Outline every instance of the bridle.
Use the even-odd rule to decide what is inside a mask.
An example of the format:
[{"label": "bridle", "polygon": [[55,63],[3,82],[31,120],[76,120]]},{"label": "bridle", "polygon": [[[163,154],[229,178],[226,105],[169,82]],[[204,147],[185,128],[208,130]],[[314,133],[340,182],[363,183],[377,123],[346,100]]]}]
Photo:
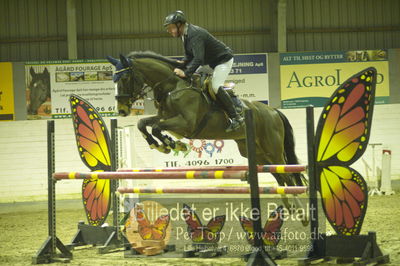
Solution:
[{"label": "bridle", "polygon": [[[128,92],[127,92],[120,94],[118,92],[118,84],[114,85],[116,86],[116,90],[115,97],[117,101],[124,98],[129,98],[129,103],[131,104],[135,102],[137,100],[143,97],[147,94],[153,89],[145,83],[143,83],[143,85],[139,93],[135,96],[134,97],[135,88],[133,88],[132,93],[129,93],[129,92],[129,88],[124,90]],[[115,72],[115,75],[120,74],[127,72],[126,74],[131,74],[131,78],[132,78],[134,83],[139,83],[133,70],[133,66],[130,66],[119,70]]]},{"label": "bridle", "polygon": [[[133,88],[132,93],[127,92],[120,94],[118,94],[118,86],[116,83],[116,91],[115,96],[116,100],[119,100],[125,98],[129,98],[129,102],[130,104],[134,103],[137,99],[143,98],[150,92],[157,88],[164,83],[172,78],[176,76],[176,75],[173,71],[173,73],[164,79],[154,84],[152,87],[147,84],[144,81],[142,88],[141,88],[139,93],[135,96],[132,94],[135,92],[135,88]],[[134,82],[139,83],[137,78],[134,72],[133,66],[131,66],[115,71],[115,75],[119,74],[123,74],[125,72],[130,74]]]}]

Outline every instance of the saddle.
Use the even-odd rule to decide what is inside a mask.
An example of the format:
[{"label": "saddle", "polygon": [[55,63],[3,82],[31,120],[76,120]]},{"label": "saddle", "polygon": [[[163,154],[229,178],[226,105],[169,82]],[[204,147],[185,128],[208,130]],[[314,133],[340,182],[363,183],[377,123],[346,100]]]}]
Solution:
[{"label": "saddle", "polygon": [[[218,101],[211,84],[212,79],[212,75],[203,73],[201,74],[196,73],[192,75],[191,82],[191,87],[195,89],[200,90],[202,94],[208,102],[215,105],[215,104],[219,105]],[[224,83],[224,88],[233,100],[236,109],[238,113],[243,115],[244,111],[244,105],[242,101],[236,95],[233,90],[235,86],[235,83],[232,82],[228,83]]]}]

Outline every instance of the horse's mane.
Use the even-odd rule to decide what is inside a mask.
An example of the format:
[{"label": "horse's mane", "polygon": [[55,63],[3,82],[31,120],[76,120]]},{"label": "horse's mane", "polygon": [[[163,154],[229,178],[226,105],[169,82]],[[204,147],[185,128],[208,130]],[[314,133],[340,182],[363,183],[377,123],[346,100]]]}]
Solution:
[{"label": "horse's mane", "polygon": [[182,67],[182,64],[179,63],[174,59],[169,58],[151,51],[133,51],[135,52],[130,52],[128,55],[128,57],[132,59],[141,58],[150,58],[162,61],[171,65],[174,67]]}]

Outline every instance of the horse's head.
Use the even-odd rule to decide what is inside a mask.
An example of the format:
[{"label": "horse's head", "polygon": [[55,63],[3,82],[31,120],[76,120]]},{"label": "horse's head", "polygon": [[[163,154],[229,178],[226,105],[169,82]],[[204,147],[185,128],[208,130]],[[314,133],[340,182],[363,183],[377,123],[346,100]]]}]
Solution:
[{"label": "horse's head", "polygon": [[29,85],[30,93],[30,104],[28,107],[28,114],[32,115],[36,115],[40,106],[45,102],[48,97],[50,97],[50,75],[46,67],[42,73],[35,73],[35,71],[32,66],[30,69],[31,81]]},{"label": "horse's head", "polygon": [[143,89],[145,84],[142,75],[138,72],[134,70],[134,66],[133,61],[131,58],[120,55],[120,60],[113,58],[109,56],[107,58],[109,62],[113,64],[116,68],[115,74],[113,76],[113,80],[116,84],[116,98],[118,105],[118,111],[120,115],[125,116],[130,114],[131,107],[134,102],[139,99],[143,97],[146,93]]}]

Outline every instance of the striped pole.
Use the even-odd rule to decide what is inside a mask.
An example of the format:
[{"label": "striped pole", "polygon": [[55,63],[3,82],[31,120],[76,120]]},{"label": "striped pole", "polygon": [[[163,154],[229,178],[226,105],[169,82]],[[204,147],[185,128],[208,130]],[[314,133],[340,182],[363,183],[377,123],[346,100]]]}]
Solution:
[{"label": "striped pole", "polygon": [[187,171],[185,172],[58,172],[53,174],[53,178],[57,180],[66,179],[112,179],[110,180],[119,179],[240,179],[245,180],[247,177],[247,171]]},{"label": "striped pole", "polygon": [[[151,188],[135,187],[131,188],[127,187],[119,187],[118,192],[122,194],[129,193],[139,193],[162,194],[168,193],[175,194],[192,194],[196,193],[201,194],[250,194],[250,188],[248,187],[195,187],[157,188]],[[279,187],[259,187],[259,194],[302,194],[307,192],[307,186],[285,187],[281,186]]]},{"label": "striped pole", "polygon": [[[117,172],[168,172],[191,171],[247,171],[249,166],[203,166],[201,167],[184,167],[162,168],[135,168],[131,169],[127,168],[118,169]],[[258,172],[279,173],[298,173],[303,172],[307,170],[307,165],[258,165],[257,168]]]}]

